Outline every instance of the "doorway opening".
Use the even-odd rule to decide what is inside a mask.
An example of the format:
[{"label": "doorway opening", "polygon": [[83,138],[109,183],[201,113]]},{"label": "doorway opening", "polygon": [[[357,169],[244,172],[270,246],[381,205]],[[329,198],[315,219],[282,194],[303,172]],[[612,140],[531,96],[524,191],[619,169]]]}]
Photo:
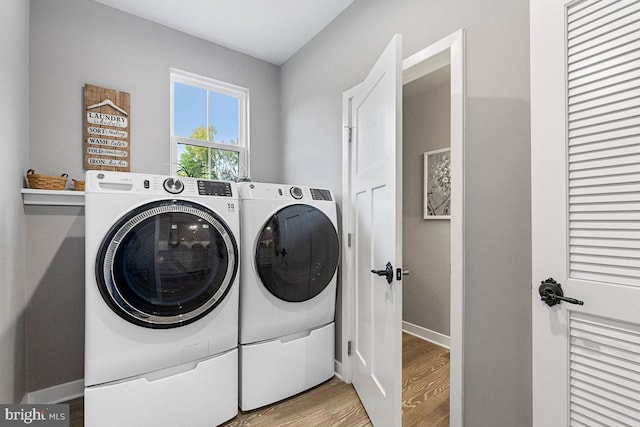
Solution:
[{"label": "doorway opening", "polygon": [[[451,426],[463,426],[463,388],[464,262],[464,148],[464,30],[460,30],[403,60],[394,52],[395,60],[386,55],[393,43],[398,44],[396,35],[365,80],[360,84],[343,93],[343,165],[343,194],[348,195],[343,201],[342,235],[346,247],[351,248],[352,237],[357,244],[364,234],[368,240],[370,229],[363,226],[362,233],[355,220],[372,218],[369,203],[359,205],[352,200],[355,189],[362,191],[360,182],[355,182],[359,155],[370,154],[366,149],[358,150],[362,138],[370,137],[374,147],[388,147],[382,133],[370,133],[366,124],[378,123],[374,112],[394,111],[396,123],[385,129],[400,127],[393,132],[394,158],[402,151],[402,125],[400,111],[392,107],[402,100],[402,93],[397,93],[395,100],[383,99],[390,104],[376,105],[382,98],[366,96],[387,75],[394,79],[399,91],[403,84],[412,82],[448,66],[449,84],[451,196],[450,200],[449,297],[450,394],[449,421]],[[370,280],[357,281],[355,271],[364,278],[370,271],[379,275],[385,272],[365,253],[362,257],[354,255],[354,250],[347,250],[343,256],[341,273],[343,285],[340,292],[341,334],[339,341],[340,354],[339,371],[343,380],[350,383],[355,376],[375,374],[373,368],[380,370],[382,365],[368,364],[355,373],[356,358],[350,356],[352,347],[358,348],[360,336],[355,332],[371,324],[384,328],[386,342],[396,341],[397,345],[384,354],[394,360],[393,374],[384,373],[386,384],[392,384],[389,378],[393,377],[393,393],[385,394],[376,402],[398,415],[402,403],[399,393],[402,381],[400,364],[395,365],[401,344],[402,323],[399,310],[390,315],[389,310],[366,311],[372,316],[362,316],[356,307],[357,302],[367,301],[367,296],[382,293],[369,291],[380,287],[363,286]],[[391,262],[387,263],[387,280],[395,285],[382,288],[395,295],[384,302],[392,305],[401,300],[405,281],[401,281],[403,264],[402,244],[394,246],[398,279],[393,280],[389,273]],[[384,188],[394,185],[399,195],[403,194],[401,171],[403,166],[401,161],[392,174],[395,180]],[[385,233],[393,235],[396,243],[402,239],[403,220],[395,222]],[[369,113],[364,128],[359,125],[361,118]],[[399,424],[401,418],[394,415],[394,425]],[[391,62],[402,65],[394,71]],[[381,74],[383,58],[385,62],[385,74]],[[366,410],[376,411],[363,401]],[[378,227],[375,232],[382,236],[382,229]],[[393,291],[394,287],[400,287],[400,294]],[[423,171],[417,180],[422,183]],[[420,204],[424,195],[419,194]],[[383,187],[371,187],[371,191]],[[371,337],[366,332],[364,338]],[[360,304],[365,309],[369,306]]]},{"label": "doorway opening", "polygon": [[403,415],[403,424],[411,425],[412,420],[430,419],[429,425],[449,425],[449,370],[451,285],[450,281],[451,249],[450,204],[451,191],[450,168],[450,141],[451,69],[448,52],[433,64],[433,70],[419,77],[406,72],[403,78],[403,211],[402,224],[403,267],[411,273],[403,279]]},{"label": "doorway opening", "polygon": [[[407,58],[402,62],[403,76],[403,87],[409,89],[413,85],[420,87],[431,85],[435,88],[448,81],[448,121],[450,158],[450,201],[449,224],[449,279],[446,278],[446,265],[442,267],[437,280],[444,282],[438,285],[441,305],[445,305],[447,284],[449,292],[449,303],[448,318],[449,340],[446,339],[446,314],[439,312],[440,320],[430,320],[432,326],[424,328],[436,333],[419,332],[427,335],[430,340],[444,346],[448,343],[450,351],[449,396],[450,394],[449,423],[453,426],[463,426],[463,378],[464,296],[464,254],[463,250],[464,234],[464,115],[465,85],[464,42],[465,32],[461,29]],[[437,231],[446,241],[446,226],[441,225]],[[432,303],[422,308],[426,310],[436,310]],[[406,280],[403,290],[405,294],[411,282]],[[446,114],[440,110],[432,120],[437,120],[439,114]],[[403,158],[410,151],[403,147]],[[443,140],[439,144],[446,145],[446,137],[442,136]],[[441,250],[440,257],[446,261],[446,257]],[[420,194],[422,202],[426,194]],[[439,226],[430,226],[433,230]],[[431,219],[426,221],[443,221]],[[413,280],[420,279],[414,275]]]}]

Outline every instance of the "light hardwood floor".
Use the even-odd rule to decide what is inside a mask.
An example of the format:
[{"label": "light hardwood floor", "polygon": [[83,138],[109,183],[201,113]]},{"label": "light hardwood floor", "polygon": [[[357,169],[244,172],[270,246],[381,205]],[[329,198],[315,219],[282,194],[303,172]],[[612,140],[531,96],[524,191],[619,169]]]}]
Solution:
[{"label": "light hardwood floor", "polygon": [[444,427],[449,426],[449,377],[450,355],[447,349],[436,345],[406,333],[403,333],[403,367],[402,382],[403,398],[402,423],[403,427]]},{"label": "light hardwood floor", "polygon": [[253,411],[243,412],[230,421],[222,425],[222,427],[251,426],[334,426],[363,427],[372,426],[366,413],[353,387],[334,377],[330,380],[306,392],[280,402]]},{"label": "light hardwood floor", "polygon": [[[280,402],[252,411],[239,413],[235,418],[226,423],[221,427],[252,426],[277,427],[284,426],[332,426],[359,427],[372,426],[353,387],[334,377],[330,380],[306,392]],[[443,348],[403,332],[403,410],[402,421],[403,427],[444,427],[449,425],[449,351]],[[71,420],[70,427],[83,427],[83,399],[79,398],[68,402],[71,406]]]}]

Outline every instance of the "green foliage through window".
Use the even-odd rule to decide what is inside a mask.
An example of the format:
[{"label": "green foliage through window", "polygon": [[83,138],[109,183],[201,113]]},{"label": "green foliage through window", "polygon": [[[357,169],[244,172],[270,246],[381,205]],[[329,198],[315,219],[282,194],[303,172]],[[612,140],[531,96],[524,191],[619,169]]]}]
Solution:
[{"label": "green foliage through window", "polygon": [[[233,180],[239,173],[239,152],[206,147],[179,143],[178,146],[181,146],[182,150],[179,149],[180,155],[177,172],[179,176],[219,180]],[[213,124],[207,128],[203,125],[193,130],[189,138],[198,140],[213,141],[217,132]],[[224,143],[237,144],[237,140],[229,141],[215,141]]]}]

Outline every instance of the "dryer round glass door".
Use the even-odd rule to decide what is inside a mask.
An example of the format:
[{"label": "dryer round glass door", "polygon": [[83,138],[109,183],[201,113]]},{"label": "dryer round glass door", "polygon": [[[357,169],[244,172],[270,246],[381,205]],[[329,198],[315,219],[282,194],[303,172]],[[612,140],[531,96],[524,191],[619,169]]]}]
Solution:
[{"label": "dryer round glass door", "polygon": [[109,306],[120,316],[131,323],[152,328],[173,328],[190,323],[206,315],[222,301],[232,286],[237,270],[238,251],[235,239],[225,222],[213,211],[201,205],[187,201],[163,200],[144,205],[128,213],[113,226],[103,241],[96,262],[96,275],[101,294]]},{"label": "dryer round glass door", "polygon": [[277,298],[291,302],[302,302],[313,298],[320,293],[328,286],[335,274],[339,256],[339,244],[337,232],[331,221],[324,213],[312,206],[301,204],[286,206],[274,214],[263,227],[258,237],[255,260],[259,276],[264,286]]}]

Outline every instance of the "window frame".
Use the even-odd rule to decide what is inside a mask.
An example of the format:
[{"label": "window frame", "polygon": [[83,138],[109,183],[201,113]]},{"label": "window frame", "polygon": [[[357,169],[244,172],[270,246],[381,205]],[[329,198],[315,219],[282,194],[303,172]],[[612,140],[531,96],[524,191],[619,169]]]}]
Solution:
[{"label": "window frame", "polygon": [[[174,68],[170,68],[170,175],[177,175],[179,158],[177,158],[178,144],[184,144],[237,152],[239,160],[238,169],[239,175],[250,176],[249,157],[249,89],[225,82]],[[209,91],[237,98],[239,107],[239,127],[238,144],[219,143],[212,141],[201,140],[175,135],[174,122],[175,118],[174,95],[175,82],[207,90],[207,122],[204,126],[209,127]]]}]

